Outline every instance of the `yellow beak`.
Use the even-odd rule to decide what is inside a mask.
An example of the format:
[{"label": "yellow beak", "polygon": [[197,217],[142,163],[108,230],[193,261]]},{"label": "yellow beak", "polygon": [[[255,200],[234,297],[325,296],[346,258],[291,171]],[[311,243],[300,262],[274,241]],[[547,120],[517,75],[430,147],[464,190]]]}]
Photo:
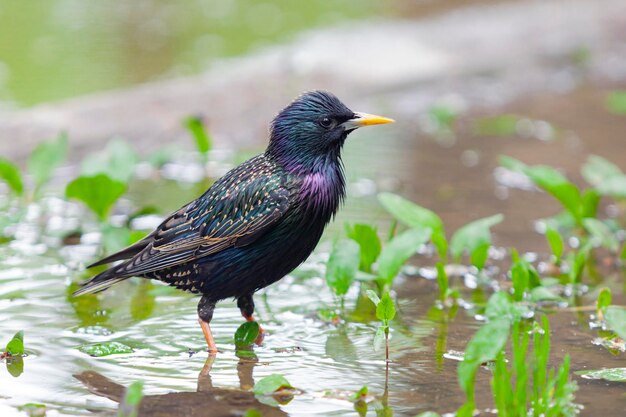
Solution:
[{"label": "yellow beak", "polygon": [[359,112],[355,112],[356,117],[347,121],[342,124],[346,130],[354,129],[365,126],[393,123],[395,122],[395,120],[388,118],[376,115],[365,113]]}]

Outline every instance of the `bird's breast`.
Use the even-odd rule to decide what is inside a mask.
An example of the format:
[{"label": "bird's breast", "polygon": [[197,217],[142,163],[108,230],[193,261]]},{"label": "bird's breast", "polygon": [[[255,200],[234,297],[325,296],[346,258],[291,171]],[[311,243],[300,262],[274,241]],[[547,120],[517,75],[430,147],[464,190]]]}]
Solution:
[{"label": "bird's breast", "polygon": [[330,170],[325,172],[315,172],[306,175],[300,188],[299,197],[301,207],[304,207],[307,213],[316,217],[321,215],[327,222],[335,214],[339,206],[345,195],[345,183],[341,171]]}]

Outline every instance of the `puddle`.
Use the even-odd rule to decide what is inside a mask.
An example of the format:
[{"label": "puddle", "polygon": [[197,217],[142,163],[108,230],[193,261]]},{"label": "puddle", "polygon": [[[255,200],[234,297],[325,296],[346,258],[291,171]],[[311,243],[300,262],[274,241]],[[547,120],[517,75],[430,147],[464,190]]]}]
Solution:
[{"label": "puddle", "polygon": [[[136,279],[115,286],[102,295],[70,299],[70,283],[82,277],[81,265],[95,254],[95,240],[84,234],[84,244],[58,247],[59,239],[51,239],[73,229],[82,209],[53,197],[44,200],[41,208],[31,206],[15,240],[0,247],[0,329],[4,339],[17,329],[24,329],[27,349],[23,373],[17,378],[1,370],[2,404],[10,410],[30,402],[46,404],[49,415],[115,415],[122,388],[143,379],[147,396],[142,415],[191,415],[211,409],[244,411],[251,406],[268,412],[262,415],[356,415],[353,404],[328,392],[356,391],[367,385],[372,398],[381,397],[385,390],[385,362],[382,354],[371,349],[375,323],[367,320],[335,325],[319,319],[317,312],[336,304],[324,281],[322,264],[330,238],[341,233],[345,221],[377,223],[384,231],[390,220],[374,197],[379,191],[396,191],[441,214],[449,233],[470,220],[500,212],[505,215],[505,221],[494,228],[496,245],[491,258],[504,258],[510,245],[524,251],[535,264],[549,259],[544,237],[534,232],[534,220],[555,213],[558,208],[545,193],[520,189],[498,180],[495,169],[498,155],[505,154],[535,163],[551,163],[578,181],[578,171],[588,152],[601,155],[624,167],[626,155],[620,134],[626,127],[626,119],[609,114],[601,107],[604,91],[584,86],[570,95],[536,97],[515,103],[497,112],[515,113],[556,124],[566,133],[553,140],[475,136],[462,122],[453,145],[443,143],[400,122],[382,139],[375,134],[364,132],[347,143],[344,155],[349,179],[349,199],[315,255],[295,273],[256,295],[258,318],[268,333],[262,346],[255,347],[250,357],[239,357],[232,344],[232,337],[242,318],[234,303],[224,301],[217,310],[212,325],[221,352],[206,375],[204,341],[196,320],[196,298]],[[429,252],[414,259],[404,278],[398,279],[399,318],[392,326],[388,400],[396,415],[411,415],[428,410],[451,412],[464,401],[457,383],[455,352],[460,351],[479,326],[473,306],[485,301],[490,293],[465,281],[464,305],[453,318],[435,308],[436,283],[431,278]],[[559,363],[566,352],[572,355],[572,371],[621,366],[624,354],[614,356],[593,342],[598,332],[589,326],[589,311],[551,313],[553,353],[551,363]],[[619,416],[626,403],[620,385],[576,378],[580,389],[575,397],[589,415]],[[256,380],[276,372],[283,375],[302,392],[278,410],[261,404],[248,390]],[[94,358],[78,351],[80,345],[116,340],[132,348],[134,353]],[[599,282],[612,288],[616,305],[625,303],[623,272],[605,268]],[[161,205],[169,210],[198,193],[197,186],[175,187],[169,179],[168,189],[180,190]],[[477,404],[481,409],[490,408],[489,372],[478,371]],[[159,183],[143,180],[133,184],[129,200],[140,201]],[[456,286],[470,270],[459,265],[448,272]],[[578,305],[594,305],[594,285],[576,301]],[[346,311],[354,310],[358,294],[353,290],[348,294]],[[478,156],[478,164],[462,163],[469,151]],[[96,230],[95,225],[83,224],[84,231]]]}]

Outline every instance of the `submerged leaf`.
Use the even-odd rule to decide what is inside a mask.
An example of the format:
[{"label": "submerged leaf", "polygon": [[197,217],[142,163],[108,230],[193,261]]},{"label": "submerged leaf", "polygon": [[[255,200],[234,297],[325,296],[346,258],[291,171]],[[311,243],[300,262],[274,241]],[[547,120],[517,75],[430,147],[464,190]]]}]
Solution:
[{"label": "submerged leaf", "polygon": [[97,343],[79,346],[78,350],[91,356],[98,357],[106,356],[116,354],[126,354],[134,352],[132,348],[119,342],[111,341],[112,342]]},{"label": "submerged leaf", "polygon": [[253,388],[254,394],[259,395],[270,395],[279,390],[284,389],[293,389],[293,387],[285,377],[279,374],[273,374],[263,378],[256,383]]},{"label": "submerged leaf", "polygon": [[18,167],[10,161],[4,158],[0,158],[0,180],[4,180],[11,190],[18,196],[23,194],[23,183],[22,176]]},{"label": "submerged leaf", "polygon": [[78,199],[87,205],[98,217],[103,223],[106,219],[110,210],[117,200],[123,195],[126,190],[126,184],[112,179],[104,174],[100,174],[90,177],[79,177],[68,184],[65,191],[68,198]]}]

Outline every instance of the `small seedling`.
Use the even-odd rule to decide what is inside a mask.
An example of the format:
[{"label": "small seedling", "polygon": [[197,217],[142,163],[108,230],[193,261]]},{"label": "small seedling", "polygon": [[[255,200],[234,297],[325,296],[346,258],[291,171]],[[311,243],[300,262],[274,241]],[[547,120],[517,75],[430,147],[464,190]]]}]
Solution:
[{"label": "small seedling", "polygon": [[24,188],[22,176],[20,171],[18,167],[10,161],[4,158],[0,158],[0,180],[3,180],[7,184],[9,188],[15,195],[20,196],[23,194]]},{"label": "small seedling", "polygon": [[612,299],[612,294],[610,288],[602,288],[599,293],[596,304],[596,313],[599,320],[604,320],[604,315],[607,308],[611,305]]},{"label": "small seedling", "polygon": [[201,154],[203,162],[206,163],[208,159],[208,153],[212,146],[212,141],[210,136],[207,132],[205,128],[204,124],[201,118],[196,116],[185,118],[184,125],[192,135],[194,139],[198,152]]},{"label": "small seedling", "polygon": [[21,356],[25,354],[24,347],[24,332],[20,329],[7,344],[5,349],[4,356],[12,357],[15,356]]},{"label": "small seedling", "polygon": [[480,270],[482,270],[488,257],[488,251],[492,243],[491,238],[490,228],[497,224],[502,222],[504,218],[502,214],[498,214],[492,216],[480,219],[467,224],[456,231],[453,235],[450,242],[450,248],[453,256],[458,263],[464,251],[467,251],[470,255],[472,264]]},{"label": "small seedling", "polygon": [[388,292],[385,292],[382,297],[379,298],[377,294],[372,290],[368,290],[367,293],[368,298],[376,305],[376,317],[383,323],[377,327],[374,339],[374,350],[380,350],[384,343],[385,349],[385,356],[387,363],[389,360],[389,322],[395,317],[396,313],[394,302]]},{"label": "small seedling", "polygon": [[396,236],[387,243],[382,250],[378,262],[378,276],[376,281],[381,292],[392,287],[394,279],[400,272],[405,262],[416,253],[417,249],[428,241],[431,235],[431,229],[410,229]]},{"label": "small seedling", "polygon": [[548,227],[546,230],[545,235],[551,250],[552,254],[554,258],[554,265],[559,266],[561,262],[564,250],[564,242],[562,237],[558,231],[552,227]]},{"label": "small seedling", "polygon": [[35,187],[33,192],[33,196],[37,196],[40,190],[50,179],[55,168],[65,161],[67,152],[67,134],[61,133],[56,140],[47,142],[40,143],[33,151],[30,155],[27,163],[28,171],[33,178]]}]

